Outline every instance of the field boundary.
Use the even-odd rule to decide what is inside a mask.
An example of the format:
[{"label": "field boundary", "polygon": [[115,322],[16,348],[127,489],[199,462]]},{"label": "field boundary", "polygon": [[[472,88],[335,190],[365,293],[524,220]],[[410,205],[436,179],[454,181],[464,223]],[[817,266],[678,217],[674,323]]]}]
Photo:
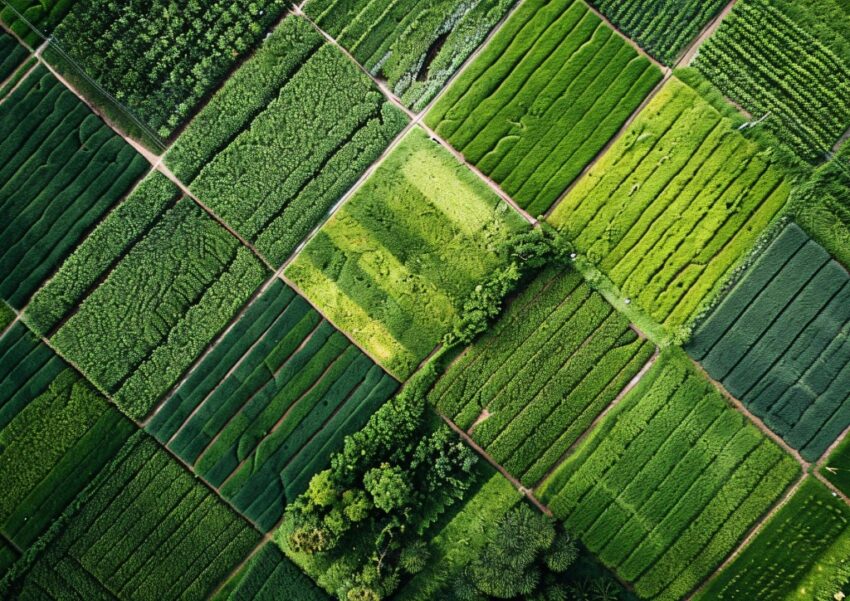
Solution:
[{"label": "field boundary", "polygon": [[738,0],[730,0],[712,19],[680,54],[675,63],[673,69],[689,66],[696,56],[703,43],[712,36],[732,10]]}]

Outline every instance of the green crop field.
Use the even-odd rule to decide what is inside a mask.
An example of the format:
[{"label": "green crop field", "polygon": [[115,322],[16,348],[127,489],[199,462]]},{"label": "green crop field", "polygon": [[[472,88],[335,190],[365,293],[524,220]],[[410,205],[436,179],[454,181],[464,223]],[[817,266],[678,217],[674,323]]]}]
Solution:
[{"label": "green crop field", "polygon": [[764,158],[759,148],[735,132],[728,121],[689,87],[674,78],[658,93],[614,146],[565,197],[548,219],[612,280],[622,293],[660,323],[673,327],[687,322],[735,264],[752,247],[759,234],[780,210],[789,195],[789,186],[781,171]]},{"label": "green crop field", "polygon": [[0,296],[15,308],[22,309],[30,296],[58,265],[91,226],[125,195],[146,170],[147,162],[109,128],[43,67],[37,67],[0,106],[0,207],[3,217],[0,227]]},{"label": "green crop field", "polygon": [[712,38],[702,47],[694,65],[728,96],[757,118],[767,116],[765,124],[797,154],[810,161],[820,161],[832,150],[833,146],[850,127],[850,17],[839,10],[832,0],[743,0],[738,2]]},{"label": "green crop field", "polygon": [[666,354],[545,483],[537,494],[594,553],[623,578],[634,583],[637,594],[648,599],[678,599],[683,598],[715,568],[799,473],[799,466],[742,415],[729,407],[719,392],[693,368],[679,352]]},{"label": "green crop field", "polygon": [[724,0],[591,0],[591,4],[598,8],[619,29],[635,41],[650,54],[667,65],[673,65],[679,56],[709,22],[726,4]]},{"label": "green crop field", "polygon": [[393,93],[416,112],[422,110],[511,7],[513,0],[477,0],[470,2],[455,0],[433,0],[426,2],[375,0],[309,0],[304,6],[304,12],[343,46],[369,71],[387,82]]},{"label": "green crop field", "polygon": [[434,349],[473,288],[500,262],[496,247],[513,232],[522,231],[525,222],[515,211],[420,129],[413,129],[350,200],[328,221],[284,272],[329,319],[362,346],[391,374],[404,379]]},{"label": "green crop field", "polygon": [[235,577],[239,581],[234,583],[226,595],[220,594],[214,598],[219,601],[274,601],[283,598],[301,601],[329,601],[329,597],[320,589],[272,543],[266,543],[244,569],[244,573]]},{"label": "green crop field", "polygon": [[734,396],[740,399],[771,428],[810,461],[815,461],[850,424],[850,274],[793,223],[784,230],[699,328],[688,348],[689,353]]},{"label": "green crop field", "polygon": [[448,369],[446,374],[435,386],[431,398],[437,409],[462,428],[470,431],[473,439],[525,485],[532,487],[545,475],[648,361],[654,346],[630,329],[628,320],[617,312],[597,293],[592,291],[577,272],[560,273],[551,269],[539,277],[517,298],[493,328]]},{"label": "green crop field", "polygon": [[251,241],[268,260],[279,266],[402,128],[406,120],[400,110],[392,106],[361,71],[303,21],[290,17],[268,38],[256,55],[231,78],[187,129],[169,153],[165,163],[190,185],[190,189],[241,235]]},{"label": "green crop field", "polygon": [[19,44],[12,35],[0,30],[0,86],[9,80],[14,73],[25,61],[30,54],[25,47]]},{"label": "green crop field", "polygon": [[34,49],[41,43],[42,39],[33,27],[44,35],[49,35],[57,24],[76,0],[7,0],[0,9],[0,21],[5,24],[18,36]]},{"label": "green crop field", "polygon": [[311,476],[328,465],[330,455],[341,448],[343,436],[363,427],[369,415],[393,393],[398,384],[281,281],[277,280],[252,303],[233,327],[156,413],[146,429],[189,465],[262,530],[270,530],[281,517],[286,500],[304,491]]},{"label": "green crop field", "polygon": [[769,598],[778,601],[801,601],[838,599],[837,594],[850,583],[850,509],[814,478],[808,478],[787,504],[783,506],[739,557],[697,597],[701,601],[716,601]]},{"label": "green crop field", "polygon": [[612,137],[660,79],[662,73],[601,21],[581,0],[533,1],[523,3],[497,34],[485,50],[437,102],[425,121],[533,216],[544,213]]}]

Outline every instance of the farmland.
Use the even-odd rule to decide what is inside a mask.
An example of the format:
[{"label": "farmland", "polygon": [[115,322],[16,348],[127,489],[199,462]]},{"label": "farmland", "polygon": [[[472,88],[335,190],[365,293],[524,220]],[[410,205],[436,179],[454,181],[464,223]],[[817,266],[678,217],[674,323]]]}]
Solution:
[{"label": "farmland", "polygon": [[[4,483],[5,491],[0,504],[0,532],[19,549],[28,549],[118,450],[134,430],[133,425],[111,406],[83,379],[30,334],[23,325],[17,324],[0,339],[0,389],[3,393],[0,397],[0,478]],[[0,574],[6,572],[0,560]]]},{"label": "farmland", "polygon": [[617,286],[621,294],[645,310],[654,319],[671,329],[686,323],[715,292],[717,286],[782,208],[791,189],[782,172],[762,157],[759,148],[731,129],[731,123],[687,85],[674,78],[659,92],[612,148],[565,197],[548,219]]},{"label": "farmland", "polygon": [[471,429],[472,438],[526,486],[533,487],[553,467],[605,407],[610,404],[649,359],[654,347],[630,329],[628,321],[585,284],[577,272],[558,273],[558,269],[551,269],[540,276],[515,300],[497,323],[456,362],[435,386],[431,399],[439,411],[449,417],[463,429]]},{"label": "farmland", "polygon": [[698,374],[679,351],[663,355],[656,365],[544,484],[538,495],[604,563],[634,585],[639,596],[650,599],[680,599],[703,580],[722,560],[798,474],[799,466],[739,413],[731,409],[712,385]]},{"label": "farmland", "polygon": [[157,216],[156,222],[109,270],[98,278],[97,284],[51,336],[50,341],[101,389],[111,394],[122,409],[131,417],[142,418],[150,411],[156,400],[174,384],[183,372],[248,299],[267,275],[262,264],[230,234],[188,199],[183,198]]},{"label": "farmland", "polygon": [[792,224],[783,231],[696,332],[688,350],[732,395],[741,400],[772,429],[810,461],[816,460],[850,423],[850,340],[850,276],[824,249],[814,242],[798,227]]},{"label": "farmland", "polygon": [[723,0],[687,0],[683,1],[665,0],[591,0],[591,4],[598,8],[616,27],[639,44],[645,50],[664,64],[673,65],[678,57],[701,30],[727,3]]},{"label": "farmland", "polygon": [[850,510],[841,500],[837,499],[817,480],[808,478],[785,506],[772,518],[754,541],[698,598],[705,601],[766,598],[791,601],[808,601],[812,599],[830,599],[850,582],[850,565],[847,558],[850,554]]},{"label": "farmland", "polygon": [[71,92],[42,67],[37,67],[0,106],[0,209],[4,217],[0,232],[0,296],[15,308],[23,308],[30,296],[80,240],[91,226],[126,194],[147,168],[148,163],[98,118]]},{"label": "farmland", "polygon": [[393,375],[405,379],[432,350],[446,332],[470,291],[502,260],[495,250],[510,234],[525,228],[523,219],[444,149],[430,140],[421,129],[413,129],[347,203],[330,219],[284,272],[335,325],[347,333]]},{"label": "farmland", "polygon": [[234,583],[228,585],[229,590],[224,590],[214,598],[220,601],[273,601],[282,597],[302,601],[328,601],[329,597],[289,560],[283,554],[275,544],[267,543],[251,560],[241,573],[233,578]]},{"label": "farmland", "polygon": [[0,20],[29,45],[34,48],[38,46],[42,38],[32,29],[31,24],[45,35],[49,35],[53,29],[74,2],[74,0],[11,0],[0,7]]},{"label": "farmland", "polygon": [[178,463],[141,432],[130,439],[66,514],[45,552],[12,581],[12,593],[23,588],[32,594],[40,590],[42,597],[63,598],[72,589],[83,599],[108,598],[131,599],[205,599],[258,542],[259,534],[195,479]]},{"label": "farmland", "polygon": [[478,0],[469,3],[456,0],[439,0],[426,3],[406,2],[391,2],[387,0],[309,0],[304,6],[304,12],[343,46],[372,74],[386,81],[392,92],[414,111],[422,110],[494,26],[508,11],[513,3],[509,0]]},{"label": "farmland", "polygon": [[532,215],[543,214],[611,138],[661,78],[661,72],[600,20],[581,0],[533,1],[523,3],[468,69],[452,85],[429,112],[425,122],[463,154],[466,159],[499,184],[501,188]]},{"label": "farmland", "polygon": [[265,42],[259,51],[233,76],[190,125],[166,157],[166,164],[189,185],[192,191],[243,237],[251,241],[270,262],[280,265],[403,127],[406,119],[399,109],[392,106],[362,72],[302,20],[289,16]]},{"label": "farmland", "polygon": [[727,96],[758,118],[768,115],[765,124],[799,156],[814,162],[821,161],[850,126],[850,18],[829,0],[744,0],[738,2],[715,34],[702,48],[694,64]]},{"label": "farmland", "polygon": [[25,61],[29,54],[27,50],[16,41],[14,37],[0,30],[0,61],[0,84],[8,80],[19,66]]},{"label": "farmland", "polygon": [[270,530],[282,515],[285,503],[305,490],[311,476],[327,466],[331,454],[341,448],[343,436],[361,428],[370,414],[394,392],[397,384],[281,281],[277,280],[254,301],[239,320],[156,413],[146,429],[181,458],[262,530]]}]

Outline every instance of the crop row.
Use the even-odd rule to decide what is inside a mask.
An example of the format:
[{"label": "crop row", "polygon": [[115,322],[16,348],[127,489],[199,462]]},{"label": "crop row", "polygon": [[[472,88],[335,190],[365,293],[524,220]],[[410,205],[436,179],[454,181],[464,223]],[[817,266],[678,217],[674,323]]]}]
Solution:
[{"label": "crop row", "polygon": [[281,517],[286,502],[305,490],[311,476],[326,466],[332,453],[341,448],[343,436],[362,427],[370,414],[394,392],[397,384],[281,281],[275,280],[156,413],[147,429],[172,450],[263,530],[270,530]]},{"label": "crop row", "polygon": [[429,113],[425,121],[531,214],[541,214],[548,209],[631,115],[662,76],[659,70],[643,57],[579,0],[535,1],[523,3]]},{"label": "crop row", "polygon": [[[702,46],[694,65],[728,96],[757,117],[770,114],[765,124],[805,159],[816,161],[822,159],[850,125],[850,43],[839,34],[831,34],[837,38],[833,44],[806,24],[826,18],[823,10],[811,8],[813,14],[799,15],[792,1],[746,0],[737,3],[716,33]],[[844,35],[850,32],[850,22],[845,18]]]},{"label": "crop row", "polygon": [[814,478],[808,478],[790,500],[761,530],[740,556],[713,581],[698,598],[713,601],[766,598],[775,599],[832,599],[850,580],[850,566],[847,561],[850,551],[850,511],[845,504]]},{"label": "crop row", "polygon": [[30,24],[38,29],[42,34],[49,35],[53,29],[74,2],[74,0],[5,0],[0,11],[0,20],[12,31],[34,49],[41,43],[42,39],[32,28]]},{"label": "crop row", "polygon": [[0,106],[0,210],[4,216],[0,231],[0,295],[14,307],[22,309],[31,295],[85,234],[128,190],[147,168],[147,162],[108,127],[43,67],[37,67]]},{"label": "crop row", "polygon": [[498,462],[528,486],[536,484],[612,401],[648,360],[653,351],[651,344],[638,338],[626,319],[611,308],[599,294],[590,290],[577,272],[560,273],[553,269],[546,272],[512,303],[511,307],[492,329],[450,368],[430,397],[440,411],[451,417],[464,429],[472,428],[472,437]]},{"label": "crop row", "polygon": [[850,383],[850,275],[798,227],[793,224],[786,227],[725,299],[700,327],[688,351],[702,363],[711,376],[722,382],[732,395],[740,399],[772,429],[809,460],[816,460],[850,423],[850,401],[846,398]]},{"label": "crop row", "polygon": [[[182,199],[162,213],[141,239],[107,272],[98,277],[98,284],[50,338],[57,348],[100,388],[112,394],[121,408],[132,417],[142,418],[248,299],[266,276],[263,266],[249,251],[190,200]],[[142,195],[136,201],[145,203],[148,195]],[[105,264],[97,262],[98,270]]]},{"label": "crop row", "polygon": [[725,0],[627,0],[590,0],[614,25],[660,61],[668,65],[673,65],[686,46],[694,39],[701,30],[726,4]]},{"label": "crop row", "polygon": [[679,600],[717,566],[799,472],[797,464],[743,417],[728,406],[722,396],[677,353],[664,354],[654,368],[544,484],[540,492],[541,498],[598,557],[625,579],[634,582],[636,593],[645,598]]},{"label": "crop row", "polygon": [[511,7],[512,0],[475,0],[471,2],[456,0],[431,0],[427,2],[376,0],[310,0],[304,7],[305,13],[331,35],[374,75],[386,81],[394,94],[415,111],[422,110]]},{"label": "crop row", "polygon": [[305,20],[291,15],[275,30],[258,51],[215,96],[181,136],[165,160],[184,181],[190,182],[190,189],[243,237],[251,241],[273,264],[282,264],[294,249],[385,148],[407,121],[402,112],[390,104],[366,75],[337,48],[325,42]]},{"label": "crop row", "polygon": [[11,77],[21,64],[25,62],[29,54],[25,47],[19,44],[12,35],[0,30],[0,83],[4,82]]},{"label": "crop row", "polygon": [[784,205],[790,190],[784,175],[761,156],[759,149],[731,128],[731,123],[686,85],[674,78],[656,95],[625,133],[558,205],[549,220],[618,286],[623,296],[635,302],[659,323],[675,327],[687,322],[718,285]]},{"label": "crop row", "polygon": [[430,140],[421,128],[412,130],[370,177],[310,241],[286,270],[286,274],[333,323],[346,332],[389,371],[401,379],[409,376],[446,333],[470,292],[504,260],[496,250],[500,243],[527,226],[523,219],[445,149]]},{"label": "crop row", "polygon": [[327,601],[329,598],[326,593],[317,587],[314,582],[287,558],[275,544],[268,543],[252,558],[239,582],[227,596],[227,601],[274,601],[282,598],[303,601]]}]

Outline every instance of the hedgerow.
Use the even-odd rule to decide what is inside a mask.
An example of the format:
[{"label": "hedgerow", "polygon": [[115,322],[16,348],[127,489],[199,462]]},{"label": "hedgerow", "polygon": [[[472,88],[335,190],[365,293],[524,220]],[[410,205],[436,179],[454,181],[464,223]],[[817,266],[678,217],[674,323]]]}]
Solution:
[{"label": "hedgerow", "polygon": [[455,0],[430,0],[426,2],[390,2],[386,0],[311,0],[304,5],[304,12],[349,51],[372,74],[386,81],[393,93],[414,111],[421,111],[507,12],[513,3],[509,0],[477,0],[470,2]]},{"label": "hedgerow", "polygon": [[796,463],[725,402],[719,392],[692,368],[684,356],[672,351],[664,354],[657,364],[542,486],[538,495],[599,558],[626,580],[632,581],[641,598],[682,599],[721,562],[800,471]]},{"label": "hedgerow", "polygon": [[116,402],[131,417],[142,418],[245,302],[265,277],[264,267],[253,255],[191,201],[183,199],[161,215],[147,234],[126,254],[51,338],[52,342],[99,387],[115,395]]},{"label": "hedgerow", "polygon": [[294,16],[286,19],[261,48],[213,98],[167,155],[166,162],[189,180],[191,190],[274,264],[282,264],[331,207],[347,191],[405,125],[405,115],[388,102],[365,74],[336,48],[322,40],[309,24]]},{"label": "hedgerow", "polygon": [[239,0],[232,2],[217,0],[194,0],[178,6],[169,0],[117,2],[110,0],[79,0],[73,4],[54,32],[54,36],[67,54],[108,92],[124,104],[163,138],[169,137],[194,111],[196,107],[227,75],[239,58],[254,47],[288,7],[282,0]]},{"label": "hedgerow", "polygon": [[660,91],[600,161],[571,190],[548,218],[575,247],[612,280],[622,297],[630,299],[657,321],[672,329],[687,323],[704,303],[708,303],[734,266],[751,248],[760,233],[784,207],[791,186],[787,178],[752,144],[730,128],[730,122],[684,84],[674,78]]},{"label": "hedgerow", "polygon": [[629,117],[661,77],[662,73],[594,15],[583,2],[560,0],[555,4],[537,0],[522,4],[479,55],[428,113],[425,121],[531,214],[544,214]]},{"label": "hedgerow", "polygon": [[0,106],[0,204],[4,217],[0,232],[0,295],[15,308],[22,309],[30,296],[88,231],[130,188],[149,166],[146,160],[119,137],[41,65],[36,68]]},{"label": "hedgerow", "polygon": [[523,219],[476,177],[420,129],[412,130],[370,177],[310,241],[285,271],[288,278],[339,327],[354,339],[388,371],[401,379],[409,375],[453,326],[473,290],[493,271],[509,262],[498,249],[513,234],[528,229]]}]

